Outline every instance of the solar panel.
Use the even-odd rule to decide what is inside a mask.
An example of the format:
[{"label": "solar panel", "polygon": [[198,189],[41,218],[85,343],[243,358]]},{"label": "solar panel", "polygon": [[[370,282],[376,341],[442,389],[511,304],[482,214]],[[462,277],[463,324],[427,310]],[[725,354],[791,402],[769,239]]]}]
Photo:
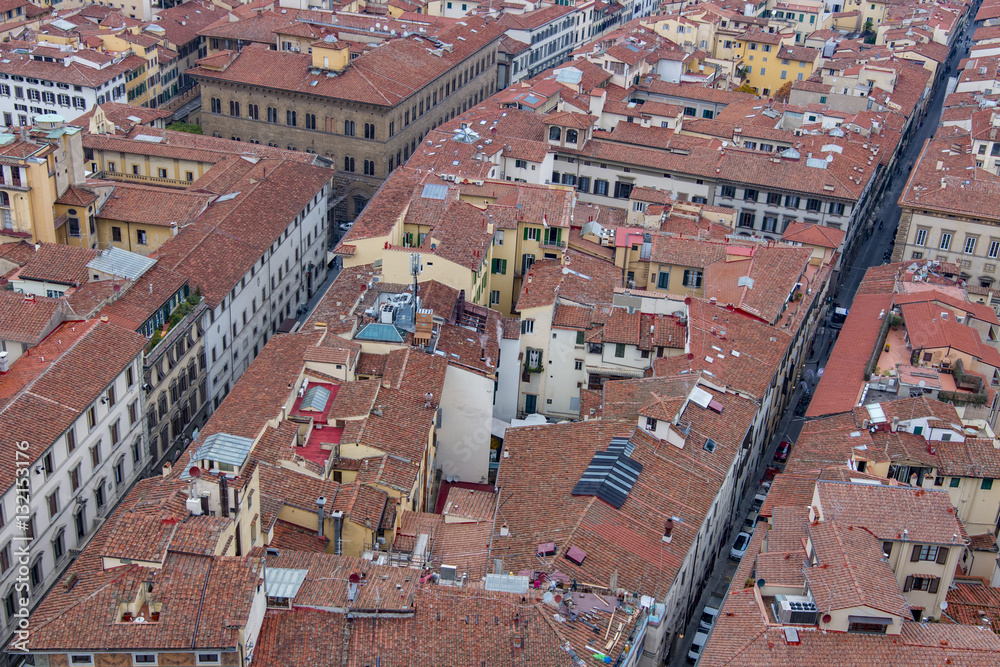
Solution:
[{"label": "solar panel", "polygon": [[[625,445],[613,441],[609,447],[609,451],[599,452],[595,454],[590,463],[573,489],[570,495],[594,495],[618,509],[622,506],[637,480],[643,466],[624,453]],[[635,449],[629,442],[630,447],[629,453]],[[622,452],[615,451],[620,447]]]},{"label": "solar panel", "polygon": [[445,199],[447,195],[447,186],[439,184],[425,184],[422,193],[422,198],[441,200]]}]

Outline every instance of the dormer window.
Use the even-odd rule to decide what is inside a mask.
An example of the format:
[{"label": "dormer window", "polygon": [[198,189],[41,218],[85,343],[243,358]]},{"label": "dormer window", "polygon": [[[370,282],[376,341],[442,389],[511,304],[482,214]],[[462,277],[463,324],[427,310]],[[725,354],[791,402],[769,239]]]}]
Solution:
[{"label": "dormer window", "polygon": [[646,423],[645,428],[647,431],[654,432],[656,431],[657,423],[657,419],[650,417],[646,417]]},{"label": "dormer window", "polygon": [[560,141],[561,137],[561,129],[558,127],[551,127],[549,131],[549,141]]},{"label": "dormer window", "polygon": [[574,143],[574,144],[578,142],[578,132],[573,129],[568,129],[566,133],[566,142],[569,143]]}]

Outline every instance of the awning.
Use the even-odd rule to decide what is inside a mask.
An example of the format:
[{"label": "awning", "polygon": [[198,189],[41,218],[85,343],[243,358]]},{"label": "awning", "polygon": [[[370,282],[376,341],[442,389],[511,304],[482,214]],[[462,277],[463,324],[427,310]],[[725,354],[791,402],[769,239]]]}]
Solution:
[{"label": "awning", "polygon": [[848,617],[849,623],[859,623],[879,625],[883,625],[887,626],[892,624],[893,620],[894,619],[881,617],[873,617],[849,615]]},{"label": "awning", "polygon": [[595,366],[587,365],[586,370],[590,373],[603,376],[611,376],[631,378],[640,378],[645,377],[645,370],[635,369],[620,367]]}]

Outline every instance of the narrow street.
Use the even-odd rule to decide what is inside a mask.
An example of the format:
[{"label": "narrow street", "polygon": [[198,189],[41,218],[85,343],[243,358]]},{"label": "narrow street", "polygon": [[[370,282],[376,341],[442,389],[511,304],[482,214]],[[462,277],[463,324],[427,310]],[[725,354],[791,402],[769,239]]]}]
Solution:
[{"label": "narrow street", "polygon": [[[836,292],[836,305],[848,308],[868,267],[883,263],[883,256],[892,243],[901,212],[897,202],[908,179],[910,167],[915,163],[926,140],[934,133],[940,118],[949,80],[947,74],[934,85],[922,124],[913,134],[901,157],[898,173],[891,178],[878,209],[873,233],[867,241],[859,239],[864,245],[851,266],[841,267],[841,286]],[[729,551],[759,487],[761,478],[779,443],[786,437],[794,443],[800,434],[805,418],[793,415],[802,389],[796,389],[769,445],[751,478],[758,481],[749,485],[730,533],[730,540],[721,551],[712,574],[703,586],[701,601],[685,630],[683,639],[677,652],[669,658],[666,664],[677,667],[687,664],[687,656],[691,641],[698,630],[702,610],[711,595],[725,596],[738,566],[737,562],[729,559]],[[812,378],[809,382],[811,390],[815,388],[817,371],[825,366],[836,339],[837,331],[825,324],[820,325],[813,343],[814,352],[803,365],[803,375]],[[951,76],[957,74],[959,62],[967,56],[969,50],[964,41],[974,33],[973,21],[980,3],[976,1],[971,8],[966,26],[955,40],[956,45],[948,62]]]}]

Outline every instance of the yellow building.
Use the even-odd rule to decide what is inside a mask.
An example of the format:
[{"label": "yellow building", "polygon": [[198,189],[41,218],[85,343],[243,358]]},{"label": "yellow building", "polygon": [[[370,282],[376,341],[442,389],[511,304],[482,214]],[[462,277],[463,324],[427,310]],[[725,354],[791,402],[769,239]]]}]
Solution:
[{"label": "yellow building", "polygon": [[[534,262],[543,259],[561,259],[569,241],[574,193],[573,187],[558,185],[533,185],[491,180],[449,183],[429,174],[416,178],[416,171],[396,170],[383,188],[395,192],[384,200],[392,203],[380,209],[366,210],[343,239],[337,251],[343,258],[345,268],[380,262],[385,281],[411,283],[410,256],[415,251],[421,254],[423,268],[419,278],[421,282],[433,279],[455,289],[465,290],[468,301],[494,308],[506,314],[513,313],[523,276]],[[469,219],[477,219],[482,223],[470,225]]]},{"label": "yellow building", "polygon": [[794,46],[794,33],[766,33],[755,30],[743,34],[738,43],[738,60],[737,71],[744,83],[752,86],[757,93],[763,96],[773,95],[786,81],[800,80],[807,78],[821,55],[820,51],[811,48]]},{"label": "yellow building", "polygon": [[795,43],[800,44],[804,43],[806,36],[817,30],[829,28],[832,22],[830,15],[826,10],[826,3],[816,0],[797,0],[793,2],[775,2],[770,10],[770,23],[789,26],[795,33]]},{"label": "yellow building", "polygon": [[[31,242],[51,243],[60,242],[60,226],[67,223],[57,208],[56,201],[70,187],[84,181],[83,154],[80,128],[64,126],[61,117],[54,115],[37,116],[38,126],[19,134],[0,134],[0,144],[4,149],[0,161],[0,241],[27,240]],[[81,245],[91,247],[87,224],[77,227],[77,238],[82,240]]]}]

